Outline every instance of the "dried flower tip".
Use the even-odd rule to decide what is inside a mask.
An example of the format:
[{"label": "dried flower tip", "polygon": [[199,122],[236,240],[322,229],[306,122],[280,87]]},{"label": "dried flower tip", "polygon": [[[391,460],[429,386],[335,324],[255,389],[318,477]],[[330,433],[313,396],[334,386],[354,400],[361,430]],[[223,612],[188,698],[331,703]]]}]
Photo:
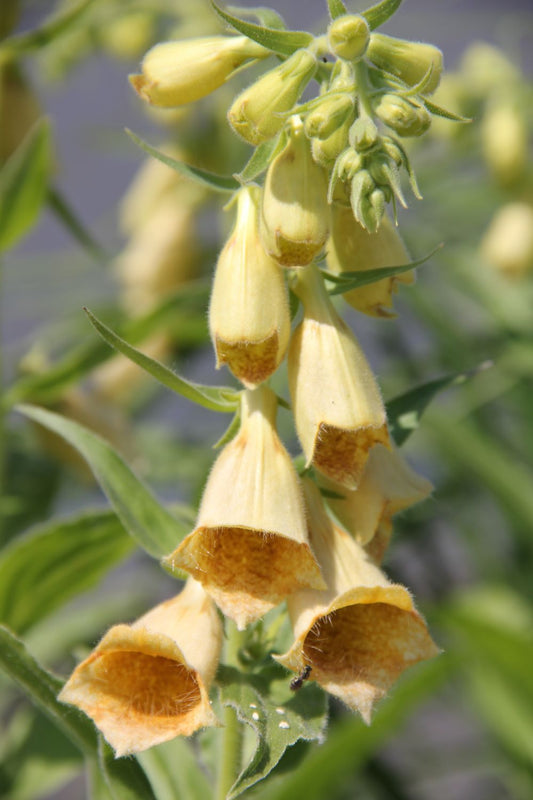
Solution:
[{"label": "dried flower tip", "polygon": [[118,625],[111,628],[89,656],[76,668],[59,695],[59,700],[76,706],[90,716],[114,749],[117,757],[141,751],[179,735],[189,736],[198,729],[219,724],[209,702],[208,689],[216,671],[222,642],[222,627],[215,606],[198,583],[189,579],[183,591],[176,597],[157,606],[131,625]]},{"label": "dried flower tip", "polygon": [[205,488],[195,529],[166,560],[173,565],[186,570],[200,581],[225,614],[235,620],[240,630],[261,616],[293,592],[303,587],[324,588],[321,573],[309,546],[300,486],[290,458],[275,432],[276,396],[263,384],[253,391],[243,391],[241,428],[235,439],[226,446],[215,463]]},{"label": "dried flower tip", "polygon": [[315,56],[306,49],[298,50],[277,67],[266,73],[237,97],[228,112],[228,119],[235,132],[252,145],[258,145],[274,136],[285,124],[284,112],[290,111],[313,76],[317,65]]},{"label": "dried flower tip", "polygon": [[[384,216],[376,233],[369,233],[354,218],[352,209],[339,202],[333,202],[330,207],[330,236],[326,249],[327,267],[335,274],[409,264],[410,258],[396,228],[388,216]],[[394,316],[392,295],[398,290],[398,284],[412,284],[415,279],[414,269],[351,290],[343,294],[344,299],[354,308],[369,315],[389,318]]]},{"label": "dried flower tip", "polygon": [[423,500],[431,494],[433,487],[429,481],[415,473],[394,447],[389,449],[378,443],[370,452],[363,475],[356,490],[347,492],[331,483],[330,487],[336,493],[344,495],[342,499],[333,497],[327,500],[329,505],[341,523],[354,537],[359,544],[366,545],[374,536],[381,522]]},{"label": "dried flower tip", "polygon": [[288,605],[295,636],[294,644],[286,654],[276,659],[298,674],[307,665],[312,668],[312,676],[324,689],[340,699],[369,723],[374,706],[385,694],[404,670],[420,661],[434,657],[439,653],[429,634],[425,622],[416,609],[409,593],[403,586],[392,584],[348,534],[333,525],[325,512],[320,495],[315,485],[305,479],[304,490],[309,514],[311,543],[320,562],[328,587],[326,592],[302,591],[289,598]]},{"label": "dried flower tip", "polygon": [[376,114],[382,122],[402,137],[422,136],[429,128],[433,119],[423,104],[413,102],[397,94],[388,93],[381,96],[374,108]]},{"label": "dried flower tip", "polygon": [[298,272],[298,281],[295,290],[304,303],[304,319],[294,332],[289,348],[288,364],[290,389],[297,431],[308,465],[312,464],[326,476],[351,489],[355,488],[363,471],[370,450],[378,441],[387,444],[389,440],[383,403],[373,374],[352,333],[336,313],[324,287],[322,278],[315,265]]},{"label": "dried flower tip", "polygon": [[370,30],[367,22],[362,16],[356,15],[344,15],[337,18],[331,22],[328,28],[328,43],[330,51],[338,57],[350,61],[354,61],[359,59],[365,54],[370,38]]},{"label": "dried flower tip", "polygon": [[291,132],[286,146],[271,163],[266,176],[261,213],[261,235],[265,249],[283,267],[308,265],[325,244],[328,232],[327,176],[323,168],[316,164],[312,158],[309,141],[306,137],[299,116],[292,119]]},{"label": "dried flower tip", "polygon": [[130,75],[130,82],[139,95],[148,102],[161,107],[170,108],[194,102],[206,96],[222,85],[231,75],[235,69],[243,64],[247,59],[264,58],[271,52],[244,36],[227,37],[223,36],[214,36],[181,41],[174,41],[157,44],[145,56],[142,63],[142,74]]},{"label": "dried flower tip", "polygon": [[522,278],[533,270],[533,207],[525,203],[519,202],[513,202],[501,207],[494,216],[481,242],[481,255],[492,267],[507,277],[514,278]]},{"label": "dried flower tip", "polygon": [[226,363],[236,377],[250,388],[267,379],[278,367],[286,352],[290,333],[290,319],[286,286],[280,266],[264,251],[258,231],[258,200],[260,192],[258,187],[246,186],[239,191],[237,218],[233,231],[218,259],[212,291],[209,313],[209,326],[217,357],[217,368]]},{"label": "dried flower tip", "polygon": [[369,60],[380,68],[396,76],[410,86],[417,85],[432,71],[423,89],[424,94],[430,94],[434,92],[439,84],[443,69],[443,54],[437,47],[425,43],[408,41],[378,33],[372,33],[366,54]]}]

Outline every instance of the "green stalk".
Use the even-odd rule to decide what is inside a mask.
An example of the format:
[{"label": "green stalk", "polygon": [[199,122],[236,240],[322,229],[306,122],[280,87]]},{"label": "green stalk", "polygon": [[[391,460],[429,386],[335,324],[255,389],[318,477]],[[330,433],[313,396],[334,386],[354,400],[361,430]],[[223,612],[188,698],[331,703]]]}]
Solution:
[{"label": "green stalk", "polygon": [[[226,706],[224,710],[224,734],[223,745],[220,758],[216,794],[216,800],[224,800],[239,774],[242,763],[243,725],[238,721],[236,712],[231,706]],[[240,668],[238,654],[244,640],[245,632],[240,632],[234,623],[227,620],[226,664]]]}]

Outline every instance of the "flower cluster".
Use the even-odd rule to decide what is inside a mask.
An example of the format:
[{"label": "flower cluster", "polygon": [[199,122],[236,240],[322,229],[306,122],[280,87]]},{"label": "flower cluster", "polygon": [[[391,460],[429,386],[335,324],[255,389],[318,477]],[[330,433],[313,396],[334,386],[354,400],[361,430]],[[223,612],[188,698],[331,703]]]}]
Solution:
[{"label": "flower cluster", "polygon": [[[69,679],[60,697],[85,709],[120,755],[217,722],[206,698],[220,652],[220,625],[214,604],[242,630],[286,599],[294,633],[294,645],[277,659],[290,670],[305,674],[369,721],[373,707],[405,668],[438,652],[407,589],[390,582],[378,566],[391,534],[393,515],[429,495],[432,485],[411,470],[392,444],[380,390],[362,349],[332,303],[319,262],[324,250],[330,271],[338,275],[405,263],[409,259],[392,221],[385,213],[385,203],[403,198],[399,183],[400,167],[412,173],[403,147],[394,136],[419,136],[431,122],[426,95],[438,85],[443,60],[437,48],[373,33],[365,16],[347,14],[332,21],[326,34],[295,50],[236,97],[227,114],[230,125],[241,138],[258,148],[269,146],[264,183],[245,183],[236,192],[235,225],[217,260],[209,310],[209,325],[218,367],[225,364],[242,384],[238,433],[221,451],[207,480],[194,529],[165,560],[191,576],[182,594],[128,626],[114,627]],[[141,98],[167,108],[198,100],[226,82],[237,69],[270,56],[270,49],[242,35],[159,44],[146,55],[141,74],[130,79]],[[299,476],[276,431],[277,396],[266,383],[286,357],[294,425],[307,463],[304,477]],[[412,270],[350,290],[346,298],[359,310],[376,316],[391,316],[391,295],[398,281],[413,282]],[[292,328],[288,301],[289,289],[301,304],[301,321]],[[298,101],[313,77],[319,82],[319,96],[302,104]]]}]

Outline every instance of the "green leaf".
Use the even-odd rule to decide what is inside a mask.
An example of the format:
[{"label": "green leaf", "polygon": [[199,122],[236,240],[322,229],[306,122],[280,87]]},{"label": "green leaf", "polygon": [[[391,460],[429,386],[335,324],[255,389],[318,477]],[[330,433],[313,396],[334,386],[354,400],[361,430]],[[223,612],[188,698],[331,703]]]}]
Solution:
[{"label": "green leaf", "polygon": [[197,757],[197,752],[190,741],[180,736],[170,741],[152,748],[139,754],[138,758],[153,787],[158,800],[175,800],[180,797],[189,800],[205,800],[211,796],[212,788]]},{"label": "green leaf", "polygon": [[167,155],[153,147],[136,135],[129,129],[125,129],[127,134],[143,151],[157,159],[179,173],[190,179],[215,191],[226,193],[230,193],[234,192],[240,188],[240,184],[233,176],[222,176],[182,162]]},{"label": "green leaf", "polygon": [[288,56],[297,50],[309,46],[314,39],[311,33],[300,31],[284,31],[247,22],[227,12],[211,0],[211,4],[218,15],[235,29],[273,52]]},{"label": "green leaf", "polygon": [[471,123],[473,119],[464,117],[441,107],[430,101],[424,96],[424,103],[426,107],[430,113],[443,118],[453,121],[464,123]]},{"label": "green leaf", "polygon": [[[358,718],[347,716],[329,731],[326,742],[314,748],[292,773],[283,775],[282,779],[271,787],[267,785],[253,796],[260,800],[293,800],[298,797],[307,800],[322,800],[330,795],[332,787],[339,786],[342,781],[353,775],[379,750],[383,743],[401,724],[414,707],[427,696],[435,692],[449,676],[449,661],[444,655],[432,661],[416,667],[395,687],[394,692],[377,711],[369,728]],[[304,687],[300,694],[308,688]]]},{"label": "green leaf", "polygon": [[234,6],[230,6],[229,9],[231,13],[239,15],[240,17],[255,16],[259,21],[262,26],[279,30],[284,30],[287,28],[282,16],[272,9],[265,7],[255,7],[247,8]]},{"label": "green leaf", "polygon": [[258,146],[254,151],[250,159],[242,170],[234,176],[242,185],[251,181],[263,172],[268,166],[279,144],[279,137],[275,137]]},{"label": "green leaf", "polygon": [[342,0],[328,0],[328,8],[330,16],[332,20],[344,15],[347,14],[347,10]]},{"label": "green leaf", "polygon": [[138,761],[130,758],[121,758],[115,759],[113,751],[100,735],[98,741],[98,760],[105,782],[113,800],[158,800],[155,796],[148,780]]},{"label": "green leaf", "polygon": [[0,56],[8,58],[28,53],[42,48],[55,41],[58,36],[70,28],[73,24],[77,22],[94,0],[78,0],[78,2],[71,2],[65,5],[61,4],[61,13],[52,15],[39,27],[26,33],[18,34],[6,39],[0,46]]},{"label": "green leaf", "polygon": [[94,258],[99,261],[104,261],[106,258],[106,254],[103,248],[86,229],[83,224],[78,218],[72,208],[56,187],[49,187],[47,197],[47,201],[50,208],[55,214],[60,221],[71,234],[87,251]]},{"label": "green leaf", "polygon": [[27,651],[22,641],[4,626],[0,626],[0,666],[10,678],[18,684],[35,704],[64,732],[83,753],[95,756],[97,748],[97,734],[91,721],[83,714],[73,707],[62,704],[55,698],[62,687],[62,681],[44,669]]},{"label": "green leaf", "polygon": [[63,438],[81,453],[91,468],[96,478],[124,526],[137,543],[151,555],[159,559],[173,550],[189,529],[162,507],[149,490],[134,474],[123,460],[107,442],[81,425],[42,408],[26,405],[19,405],[17,410],[34,421],[53,431]]},{"label": "green leaf", "polygon": [[421,417],[426,408],[438,393],[452,386],[460,385],[483,369],[487,368],[488,364],[483,364],[473,370],[446,376],[423,384],[405,393],[394,398],[386,403],[386,407],[389,427],[392,437],[398,446],[402,445],[413,431],[419,426]]},{"label": "green leaf", "polygon": [[[6,391],[0,403],[6,409],[16,403],[27,400],[48,404],[60,397],[68,386],[78,381],[90,370],[111,357],[108,345],[96,339],[77,346],[53,366],[43,373],[23,377]],[[201,313],[204,319],[204,309],[209,290],[209,284],[204,281],[197,281],[186,284],[176,292],[163,300],[161,304],[144,316],[125,323],[121,331],[122,336],[133,342],[141,341],[157,330],[180,324],[175,333],[180,341],[187,344],[191,319],[188,315],[190,311]]]},{"label": "green leaf", "polygon": [[182,378],[161,363],[137,350],[122,339],[93,315],[89,309],[84,308],[90,322],[104,340],[112,347],[120,352],[155,378],[164,385],[195,403],[211,410],[222,412],[234,412],[239,405],[240,392],[224,387],[211,387],[193,383]]},{"label": "green leaf", "polygon": [[440,244],[427,255],[410,263],[403,265],[391,267],[386,267],[368,270],[360,270],[351,272],[333,273],[323,270],[322,273],[325,278],[335,284],[333,288],[328,291],[330,295],[342,294],[359,287],[376,282],[382,279],[406,272],[419,266],[427,262],[444,245]]},{"label": "green leaf", "polygon": [[0,252],[14,245],[34,223],[45,200],[50,164],[50,125],[48,119],[42,118],[36,123],[17,149],[0,170]]},{"label": "green leaf", "polygon": [[384,24],[387,20],[391,18],[401,5],[402,0],[381,0],[383,1],[365,11],[361,14],[366,20],[371,30],[373,30]]},{"label": "green leaf", "polygon": [[221,686],[221,698],[223,705],[232,707],[236,712],[238,719],[251,728],[257,738],[255,751],[228,794],[228,800],[235,797],[267,776],[280,760],[286,749],[299,740],[322,742],[327,722],[327,703],[325,693],[315,684],[307,684],[298,692],[294,693],[289,689],[290,677],[286,671],[276,665],[269,665],[262,672],[243,674],[230,667],[221,668],[217,677]]},{"label": "green leaf", "polygon": [[[49,522],[21,537],[17,537],[11,544],[0,552],[0,620],[20,634],[56,610],[73,597],[97,584],[109,569],[129,554],[135,548],[132,539],[127,535],[115,514],[109,511],[97,511],[78,515],[69,519]],[[74,573],[77,580],[71,579]]]}]

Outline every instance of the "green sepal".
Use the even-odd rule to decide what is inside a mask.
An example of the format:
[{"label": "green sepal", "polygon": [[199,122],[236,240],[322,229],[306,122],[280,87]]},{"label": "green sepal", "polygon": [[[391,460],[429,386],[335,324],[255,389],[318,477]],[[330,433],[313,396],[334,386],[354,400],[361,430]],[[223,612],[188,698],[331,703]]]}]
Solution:
[{"label": "green sepal", "polygon": [[159,503],[151,492],[131,470],[117,452],[102,438],[78,423],[39,407],[27,405],[20,405],[15,408],[22,414],[59,435],[75,448],[84,457],[125,528],[137,543],[153,557],[159,559],[174,549],[189,531],[189,527],[173,516]]},{"label": "green sepal", "polygon": [[418,428],[422,414],[437,394],[453,386],[461,385],[481,371],[487,368],[491,364],[484,363],[474,369],[436,379],[420,385],[388,401],[386,407],[389,429],[396,444],[400,447],[414,430]]},{"label": "green sepal", "polygon": [[278,135],[273,138],[263,143],[256,147],[249,160],[241,171],[233,176],[241,184],[245,184],[253,180],[265,170],[274,156],[283,138]]},{"label": "green sepal", "polygon": [[346,8],[342,0],[328,0],[328,9],[330,17],[333,20],[344,15],[348,13]]},{"label": "green sepal", "polygon": [[268,662],[258,670],[244,674],[231,667],[225,666],[220,668],[217,674],[217,681],[221,687],[220,695],[222,704],[233,708],[239,720],[251,729],[257,740],[255,748],[248,763],[243,769],[227,795],[227,800],[232,800],[258,782],[265,778],[278,763],[286,750],[300,740],[323,742],[327,720],[327,695],[315,684],[310,682],[298,692],[291,692],[289,685],[292,675],[278,665]]},{"label": "green sepal", "polygon": [[23,55],[46,46],[51,43],[61,34],[69,29],[82,15],[94,0],[80,0],[62,6],[62,11],[58,14],[54,14],[45,21],[40,27],[25,33],[14,35],[4,40],[0,46],[0,59]]},{"label": "green sepal", "polygon": [[78,218],[73,209],[57,187],[48,187],[46,200],[49,207],[59,220],[73,237],[92,257],[101,262],[105,261],[108,257],[103,247],[95,239]]},{"label": "green sepal", "polygon": [[464,117],[441,107],[424,97],[424,103],[428,111],[433,114],[448,120],[467,124],[472,122],[471,118]]},{"label": "green sepal", "polygon": [[288,56],[297,50],[308,47],[314,40],[313,34],[303,31],[287,31],[264,27],[253,23],[247,22],[227,12],[211,0],[211,5],[219,16],[239,32],[273,52]]},{"label": "green sepal", "polygon": [[383,1],[361,13],[369,25],[370,30],[374,30],[391,18],[401,5],[402,0],[381,0]]},{"label": "green sepal", "polygon": [[423,199],[418,184],[415,172],[408,155],[405,149],[399,140],[395,137],[390,136],[389,138],[394,142],[400,151],[403,159],[403,165],[407,173],[411,189],[415,197],[420,200]]},{"label": "green sepal", "polygon": [[243,17],[253,16],[257,18],[261,26],[272,29],[279,30],[286,30],[286,23],[280,14],[271,8],[263,7],[254,7],[248,8],[235,6],[231,6],[231,12],[240,16]]},{"label": "green sepal", "polygon": [[240,188],[240,184],[234,177],[219,175],[185,163],[179,160],[166,155],[150,145],[135,134],[130,130],[126,128],[125,131],[130,138],[145,152],[154,157],[169,167],[182,175],[194,181],[215,191],[225,193],[232,193]]},{"label": "green sepal", "polygon": [[230,442],[234,438],[240,427],[241,422],[241,418],[240,409],[238,409],[231,421],[229,425],[217,442],[213,445],[213,449],[218,449]]},{"label": "green sepal", "polygon": [[[91,588],[114,566],[130,554],[134,548],[134,543],[125,531],[115,513],[111,511],[89,511],[66,519],[49,521],[23,535],[17,537],[0,552],[0,621],[18,632],[22,633],[51,614],[72,598]],[[72,580],[73,571],[77,576],[76,581]]]},{"label": "green sepal", "polygon": [[160,362],[148,356],[130,345],[102,322],[89,310],[89,309],[83,308],[89,320],[100,336],[112,347],[120,352],[165,386],[195,403],[213,411],[224,412],[233,412],[238,406],[240,393],[228,387],[211,387],[190,382],[178,375]]},{"label": "green sepal", "polygon": [[41,118],[32,128],[19,146],[0,170],[0,252],[14,245],[35,222],[45,200],[51,163],[51,137],[50,124],[48,118]]},{"label": "green sepal", "polygon": [[[96,340],[78,345],[45,372],[22,377],[7,390],[0,401],[0,407],[7,409],[17,402],[29,401],[37,403],[49,404],[61,396],[67,387],[78,381],[92,369],[108,359],[112,355],[106,343]],[[205,305],[209,289],[207,282],[195,281],[187,284],[168,297],[157,307],[144,316],[126,322],[121,332],[124,338],[135,341],[143,341],[152,333],[162,328],[169,329],[173,323],[197,304]],[[187,343],[195,339],[186,340],[191,327],[190,320],[185,317],[182,330],[178,330],[180,341]]]}]

